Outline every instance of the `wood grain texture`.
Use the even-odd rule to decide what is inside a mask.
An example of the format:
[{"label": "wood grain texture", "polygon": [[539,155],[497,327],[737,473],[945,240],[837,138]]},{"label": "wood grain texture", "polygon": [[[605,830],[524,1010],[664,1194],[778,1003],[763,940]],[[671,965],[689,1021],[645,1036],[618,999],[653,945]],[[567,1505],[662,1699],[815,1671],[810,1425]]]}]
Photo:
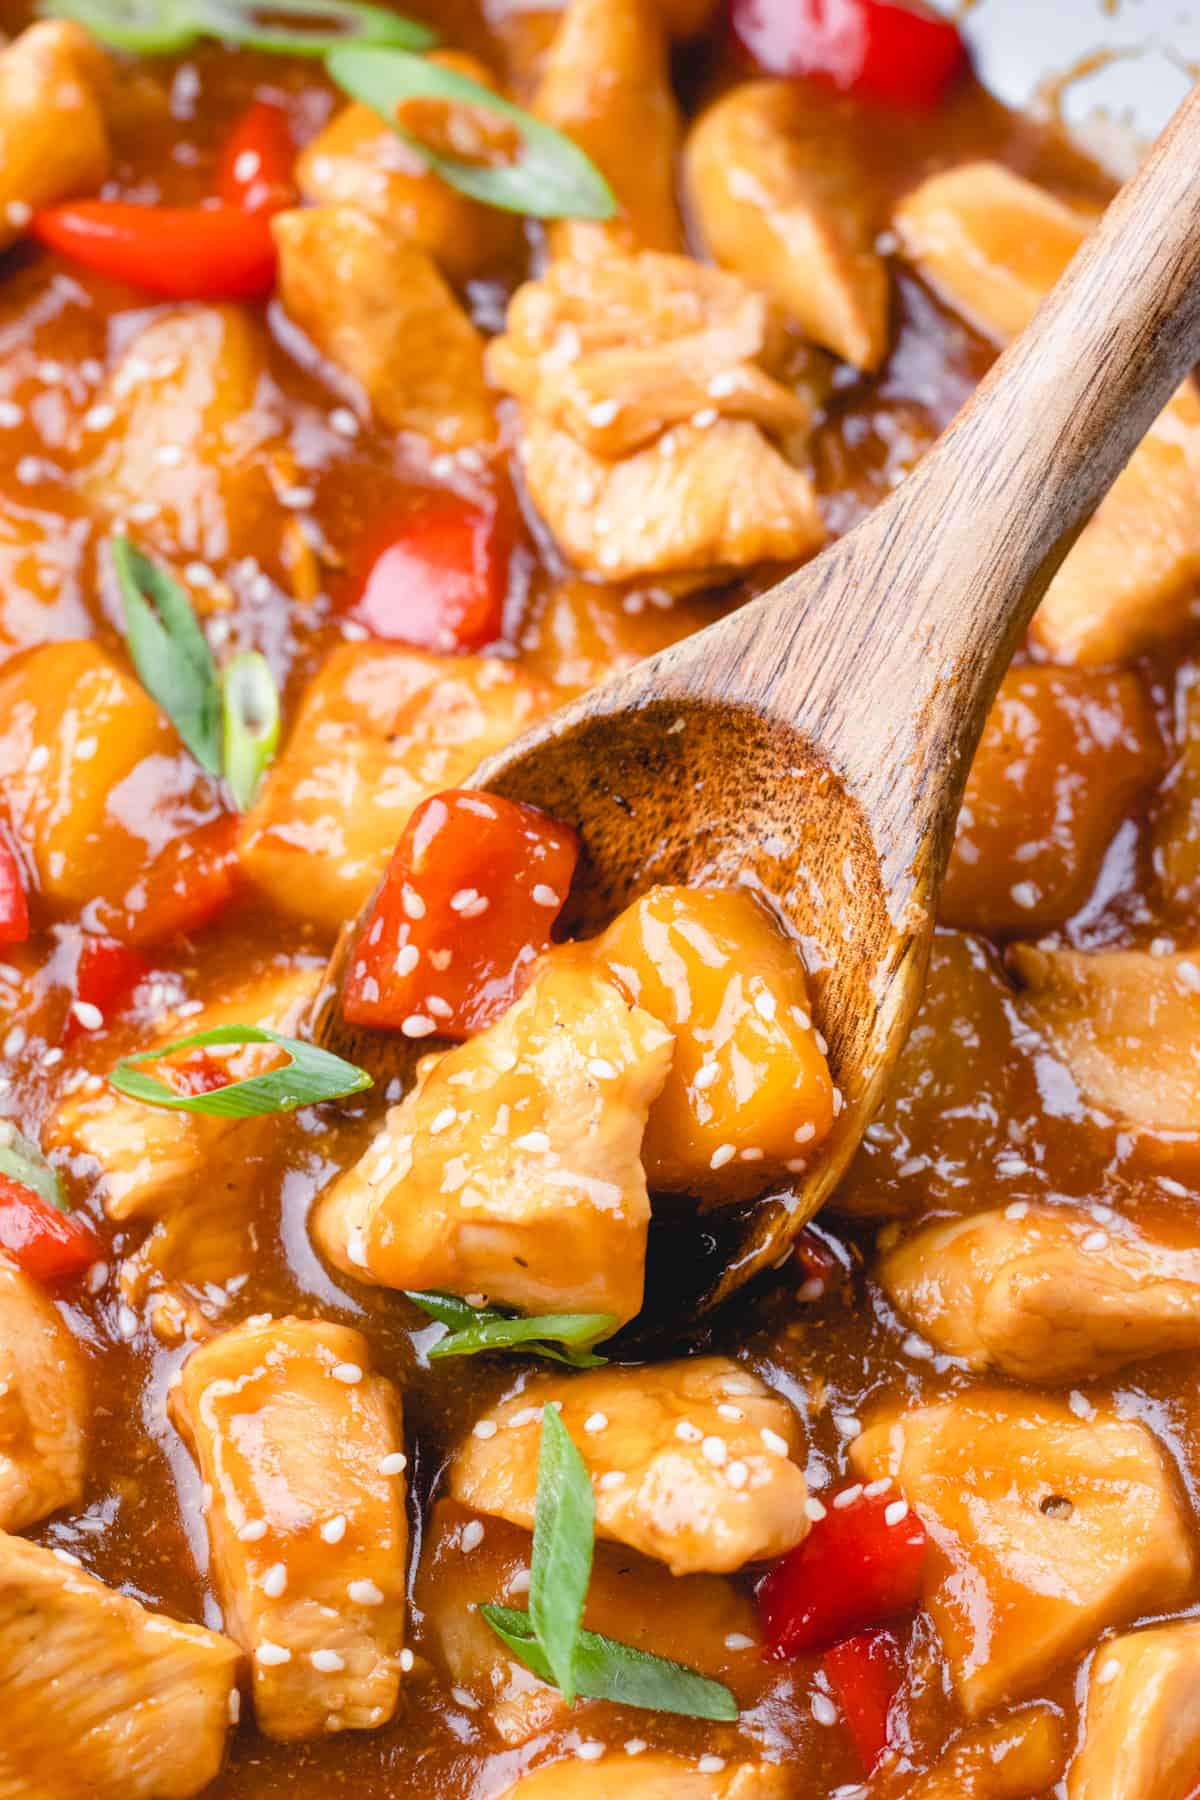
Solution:
[{"label": "wood grain texture", "polygon": [[[792,1191],[755,1204],[728,1241],[724,1275],[703,1296],[712,1303],[780,1256],[837,1183],[877,1103],[920,996],[940,886],[965,778],[999,680],[1055,570],[1168,398],[1200,356],[1200,90],[1195,90],[1023,336],[1012,345],[940,441],[895,494],[852,532],[759,600],[574,702],[479,769],[477,785],[539,805],[579,828],[586,850],[570,923],[591,931],[651,881],[748,881],[764,892],[802,942],[814,980],[815,1008],[845,1102],[834,1132]],[[404,1053],[395,1040],[347,1033],[335,996],[353,927],[334,956],[318,1029],[332,1047],[398,1073]]]}]

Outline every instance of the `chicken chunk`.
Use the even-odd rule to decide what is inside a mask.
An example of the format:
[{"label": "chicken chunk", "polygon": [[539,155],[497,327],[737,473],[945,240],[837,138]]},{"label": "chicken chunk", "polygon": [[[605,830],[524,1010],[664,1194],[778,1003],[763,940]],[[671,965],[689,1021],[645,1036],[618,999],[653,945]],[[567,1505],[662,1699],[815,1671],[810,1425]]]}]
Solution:
[{"label": "chicken chunk", "polygon": [[590,454],[568,434],[534,417],[526,418],[520,448],[521,465],[530,494],[566,557],[578,568],[609,581],[632,581],[640,577],[696,575],[715,580],[723,573],[765,561],[798,561],[824,544],[826,533],[811,479],[788,463],[751,422],[723,419],[708,427],[690,423],[673,429],[645,448],[613,463]]},{"label": "chicken chunk", "polygon": [[1104,1630],[1148,1610],[1167,1610],[1181,1603],[1195,1576],[1187,1524],[1164,1453],[1142,1424],[1101,1414],[1081,1419],[1064,1403],[997,1390],[974,1389],[945,1403],[880,1417],[851,1445],[851,1464],[865,1482],[891,1476],[934,1540],[923,1600],[940,1634],[959,1701],[971,1719],[1034,1690],[1051,1669],[1078,1654]]},{"label": "chicken chunk", "polygon": [[805,1508],[806,1482],[795,1458],[801,1450],[798,1423],[792,1408],[753,1375],[725,1357],[711,1356],[635,1368],[606,1368],[571,1377],[537,1377],[482,1416],[498,1430],[487,1436],[476,1431],[461,1442],[449,1468],[449,1491],[462,1504],[533,1530],[542,1407],[560,1401],[562,1419],[583,1457],[593,1481],[597,1535],[664,1562],[674,1575],[733,1572],[748,1563],[779,1556],[803,1539],[810,1528]]},{"label": "chicken chunk", "polygon": [[778,299],[810,339],[863,371],[877,368],[887,353],[889,286],[886,264],[873,248],[878,226],[869,202],[870,185],[847,103],[810,85],[762,79],[736,86],[703,113],[689,132],[684,161],[685,188],[690,211],[715,261],[765,288]]},{"label": "chicken chunk", "polygon": [[577,953],[604,967],[633,1004],[640,1005],[674,1034],[674,1054],[668,1078],[650,1113],[642,1155],[650,1188],[687,1192],[717,1203],[745,1198],[787,1178],[797,1161],[814,1152],[831,1128],[834,1116],[833,1082],[813,1024],[806,975],[798,946],[787,939],[761,903],[746,889],[658,887],[641,898]]},{"label": "chicken chunk", "polygon": [[184,1800],[205,1788],[219,1773],[230,1721],[236,1714],[239,1647],[219,1633],[148,1611],[134,1599],[109,1589],[74,1565],[71,1558],[16,1537],[0,1535],[0,1800],[50,1800],[54,1796],[87,1796],[87,1800]]},{"label": "chicken chunk", "polygon": [[[106,1090],[99,1093],[77,1092],[65,1096],[47,1127],[46,1144],[68,1149],[77,1160],[75,1167],[96,1177],[107,1215],[117,1221],[152,1221],[155,1231],[139,1253],[140,1271],[193,1282],[222,1281],[246,1268],[256,1195],[269,1160],[274,1135],[270,1120],[225,1118],[155,1108]],[[246,985],[197,1015],[166,1017],[158,1040],[165,1045],[182,1036],[234,1023],[259,1025],[289,1036],[296,1032],[316,990],[319,971],[301,969],[273,975]],[[239,1080],[264,1068],[273,1051],[249,1045],[228,1056],[229,1073]]]},{"label": "chicken chunk", "polygon": [[675,168],[681,137],[681,121],[671,86],[667,38],[656,0],[570,0],[546,59],[533,104],[534,113],[576,141],[610,183],[620,211],[613,222],[565,221],[552,228],[552,244],[556,254],[601,254],[615,247],[673,251],[685,248],[675,194]]},{"label": "chicken chunk", "polygon": [[806,433],[813,414],[809,403],[774,378],[788,350],[780,316],[772,301],[738,277],[704,266],[687,257],[645,252],[592,259],[558,259],[541,279],[524,284],[510,303],[505,334],[489,346],[486,366],[494,384],[519,398],[524,408],[568,433],[586,450],[602,459],[625,456],[699,413],[750,419],[773,434]]},{"label": "chicken chunk", "polygon": [[217,563],[239,553],[245,540],[261,541],[263,518],[274,506],[270,467],[280,448],[280,427],[267,378],[267,345],[260,329],[246,310],[235,306],[196,305],[154,317],[130,342],[97,397],[95,416],[110,420],[84,439],[80,490],[101,515],[116,522],[135,518],[139,540],[161,555]]},{"label": "chicken chunk", "polygon": [[484,381],[482,339],[425,250],[400,239],[369,215],[350,206],[328,205],[278,212],[271,223],[279,250],[279,291],[285,309],[332,365],[350,377],[367,405],[390,431],[417,431],[443,450],[452,451],[491,442],[496,432],[493,406]]},{"label": "chicken chunk", "polygon": [[130,671],[92,641],[43,644],[8,663],[0,674],[0,806],[47,909],[58,916],[101,904],[119,912],[164,843],[214,815],[216,787],[183,751],[174,729]]},{"label": "chicken chunk", "polygon": [[1030,1796],[1050,1791],[1061,1775],[1066,1761],[1062,1721],[1056,1709],[1045,1704],[1028,1706],[992,1724],[969,1727],[958,1733],[933,1768],[905,1789],[905,1800],[1029,1800]]},{"label": "chicken chunk", "polygon": [[1066,1790],[1069,1800],[1191,1800],[1200,1785],[1200,1621],[1192,1620],[1119,1636],[1100,1645],[1089,1674],[1082,1741],[1069,1770]]},{"label": "chicken chunk", "polygon": [[1088,899],[1119,819],[1124,817],[1163,769],[1163,747],[1154,709],[1141,678],[1136,673],[1043,667],[1014,668],[1005,676],[976,754],[959,816],[955,842],[939,904],[939,917],[946,923],[981,932],[1032,932],[1062,923]]},{"label": "chicken chunk", "polygon": [[1158,956],[1142,950],[1110,950],[1088,953],[1020,945],[1012,948],[1009,958],[1026,989],[1020,1009],[1067,1064],[1087,1099],[1113,1116],[1150,1130],[1193,1130],[1200,1126],[1200,961],[1182,953]]},{"label": "chicken chunk", "polygon": [[258,1726],[268,1736],[284,1743],[383,1724],[393,1715],[398,1699],[406,1604],[407,1528],[400,1400],[390,1381],[370,1372],[370,1348],[364,1335],[343,1325],[292,1318],[238,1326],[192,1352],[171,1398],[171,1414],[193,1451],[212,1500],[207,1513],[213,1568],[229,1631],[253,1659],[253,1687]]},{"label": "chicken chunk", "polygon": [[[478,1612],[480,1603],[495,1602],[521,1609],[527,1606],[532,1538],[529,1532],[491,1515],[486,1519],[450,1499],[436,1503],[425,1532],[413,1599],[421,1624],[421,1650],[456,1687],[464,1688],[487,1711],[490,1722],[506,1744],[516,1746],[574,1722],[586,1733],[585,1701],[569,1709],[557,1689],[539,1679],[505,1647]],[[687,1666],[731,1688],[742,1707],[753,1705],[767,1679],[756,1613],[749,1593],[727,1577],[708,1574],[673,1576],[660,1564],[616,1544],[597,1544],[584,1617],[585,1628]]]},{"label": "chicken chunk", "polygon": [[625,1800],[783,1800],[792,1790],[792,1777],[781,1763],[764,1761],[726,1765],[718,1770],[705,1769],[700,1761],[660,1751],[632,1760],[623,1749],[614,1749],[598,1760],[582,1763],[576,1756],[539,1767],[502,1791],[497,1800],[609,1800],[617,1790]]},{"label": "chicken chunk", "polygon": [[388,1113],[386,1127],[360,1162],[326,1190],[313,1221],[317,1244],[337,1266],[361,1279],[403,1289],[480,1293],[528,1312],[605,1312],[626,1323],[641,1307],[650,1202],[639,1154],[649,1106],[662,1088],[671,1057],[671,1034],[647,1013],[628,1004],[612,982],[551,956],[544,960],[525,994],[497,1023],[440,1058],[415,1090]]},{"label": "chicken chunk", "polygon": [[1114,1215],[1101,1230],[1091,1210],[1058,1206],[1036,1208],[1015,1219],[1005,1209],[926,1227],[882,1257],[876,1276],[898,1312],[940,1351],[964,1360],[973,1369],[993,1368],[1021,1380],[1045,1384],[1089,1380],[1145,1357],[1200,1347],[1200,1244],[1179,1248]]},{"label": "chicken chunk", "polygon": [[[1200,570],[1200,398],[1189,378],[1162,413],[1059,570],[1033,622],[1032,637],[1055,661],[1093,665],[1126,661],[1179,634],[1192,622],[1194,585]],[[998,165],[974,162],[929,179],[901,204],[894,223],[906,253],[940,295],[974,325],[1002,344],[1024,327],[1089,230],[1091,219]]]},{"label": "chicken chunk", "polygon": [[107,55],[81,26],[64,20],[50,20],[31,26],[0,52],[0,251],[17,240],[33,211],[78,194],[97,191],[109,175],[111,153],[103,105],[111,83],[111,64]]},{"label": "chicken chunk", "polygon": [[89,1413],[85,1370],[74,1337],[45,1293],[34,1281],[0,1257],[0,1531],[18,1532],[82,1497]]},{"label": "chicken chunk", "polygon": [[[519,237],[518,217],[476,201],[451,186],[432,170],[420,151],[364,104],[354,103],[341,109],[298,157],[294,173],[302,198],[312,206],[351,207],[377,221],[399,238],[426,252],[451,282],[461,283],[481,274],[510,253]],[[427,59],[490,88],[496,85],[488,69],[474,57],[458,52],[436,52]]]},{"label": "chicken chunk", "polygon": [[91,528],[86,515],[72,519],[66,509],[49,513],[9,493],[0,496],[0,666],[22,650],[57,641],[86,638],[93,628],[80,581],[81,550]]},{"label": "chicken chunk", "polygon": [[413,807],[431,794],[461,782],[482,759],[510,741],[552,705],[551,691],[501,659],[466,656],[440,657],[390,645],[363,642],[335,648],[310,685],[289,738],[243,823],[240,864],[251,884],[284,914],[309,920],[332,935],[357,912],[378,880]]}]

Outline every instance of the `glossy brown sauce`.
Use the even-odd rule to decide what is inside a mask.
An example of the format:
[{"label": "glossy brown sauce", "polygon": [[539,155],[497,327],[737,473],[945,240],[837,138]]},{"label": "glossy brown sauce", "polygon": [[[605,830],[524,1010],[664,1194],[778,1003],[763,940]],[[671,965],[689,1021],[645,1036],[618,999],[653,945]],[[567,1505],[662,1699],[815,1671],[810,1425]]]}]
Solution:
[{"label": "glossy brown sauce", "polygon": [[[846,1467],[846,1439],[833,1415],[863,1416],[880,1397],[926,1400],[963,1384],[964,1375],[912,1349],[868,1275],[878,1231],[889,1222],[1066,1195],[1157,1216],[1184,1240],[1200,1236],[1200,1142],[1142,1138],[1094,1119],[1064,1069],[1020,1027],[1005,971],[993,950],[943,935],[935,952],[932,987],[893,1094],[843,1189],[844,1204],[820,1222],[845,1271],[823,1299],[801,1303],[791,1266],[697,1333],[682,1319],[651,1320],[658,1348],[712,1343],[744,1357],[799,1408],[817,1491],[836,1484]],[[152,309],[38,251],[18,248],[6,257],[0,289],[0,401],[16,403],[24,422],[0,431],[0,585],[4,585],[10,527],[31,520],[43,530],[41,639],[92,635],[115,646],[115,596],[97,571],[100,534],[64,476],[107,355],[127,340]],[[122,1300],[114,1270],[141,1235],[104,1225],[112,1271],[99,1293],[62,1306],[88,1354],[94,1399],[87,1505],[32,1534],[155,1607],[217,1627],[195,1468],[165,1414],[165,1389],[187,1348],[162,1348]],[[213,603],[286,671],[289,709],[341,629],[358,547],[370,519],[428,486],[429,473],[380,430],[344,440],[327,423],[337,399],[319,371],[295,360],[295,336],[275,304],[267,310],[272,398],[313,503],[306,510],[324,567],[310,602],[286,599],[288,546],[275,511],[236,545],[193,546],[223,586]],[[311,1199],[363,1135],[353,1108],[342,1123],[299,1121],[282,1128],[257,1184],[256,1253],[244,1285],[199,1296],[200,1313],[223,1325],[257,1312],[315,1311],[362,1326],[376,1365],[405,1391],[417,1567],[423,1519],[449,1449],[479,1410],[521,1377],[518,1364],[498,1358],[428,1366],[412,1311],[384,1291],[351,1290],[316,1258],[305,1229]],[[591,1737],[697,1751],[695,1723],[583,1704],[568,1727],[512,1751],[425,1657],[418,1604],[410,1640],[419,1660],[390,1727],[301,1747],[272,1745],[256,1733],[248,1706],[212,1799],[494,1795],[526,1767]],[[813,446],[823,511],[840,533],[895,484],[952,416],[993,353],[901,268],[895,275],[893,349],[877,378],[835,374]],[[115,191],[143,200],[198,201],[211,191],[215,152],[256,93],[285,98],[299,139],[312,137],[334,105],[314,67],[205,48],[171,68],[149,63],[121,137]],[[968,85],[928,121],[870,121],[864,132],[881,229],[893,200],[931,170],[977,155],[996,158],[1067,196],[1099,201],[1107,183],[1054,136]],[[675,636],[674,611],[699,624],[748,590],[676,601],[597,588],[591,602],[599,652],[551,629],[552,580],[531,536],[512,585],[504,649],[572,688],[591,661],[639,656]],[[798,1796],[821,1796],[862,1776],[844,1731],[816,1723],[811,1706],[815,1658],[781,1666],[758,1661],[740,1674],[741,1725],[702,1727],[704,1748],[730,1756],[753,1745],[782,1753]],[[51,1104],[62,1070],[44,1063],[62,1022],[54,932],[10,955],[0,978],[5,1114],[33,1129]],[[154,962],[184,995],[199,999],[280,960],[322,959],[329,946],[245,901],[216,926]],[[1064,934],[1087,947],[1156,928],[1138,818],[1116,835],[1097,887]],[[1194,1500],[1200,1451],[1191,1368],[1168,1357],[1096,1388],[1120,1396],[1165,1444]],[[948,1693],[936,1637],[919,1624],[908,1704],[909,1769],[929,1764],[962,1718]],[[504,64],[505,33],[490,34],[469,4],[427,2],[445,38]],[[103,1072],[154,1025],[149,1000],[139,1015],[69,1057]],[[476,319],[492,329],[523,270],[513,266],[469,288]],[[696,98],[721,77],[720,52],[709,48],[680,60],[681,86]],[[1169,741],[1177,665],[1163,657],[1143,671]],[[1075,1731],[1075,1669],[1067,1668],[1046,1693]],[[2,24],[17,30],[26,9],[5,3]],[[97,1215],[82,1181],[76,1196]]]}]

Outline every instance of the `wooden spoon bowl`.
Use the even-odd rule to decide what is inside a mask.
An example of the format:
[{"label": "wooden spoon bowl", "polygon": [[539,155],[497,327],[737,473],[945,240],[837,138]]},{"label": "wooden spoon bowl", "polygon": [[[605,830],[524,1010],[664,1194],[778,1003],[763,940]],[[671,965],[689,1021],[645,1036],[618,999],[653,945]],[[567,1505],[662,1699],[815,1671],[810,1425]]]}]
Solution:
[{"label": "wooden spoon bowl", "polygon": [[[474,785],[540,806],[577,826],[586,852],[566,923],[589,934],[653,882],[750,883],[799,939],[814,987],[814,1009],[843,1102],[834,1130],[791,1190],[747,1211],[723,1246],[724,1269],[702,1298],[711,1305],[780,1257],[837,1184],[879,1100],[921,994],[939,887],[969,766],[1002,673],[1061,560],[1200,351],[1200,90],[1194,91],[1023,336],[1011,346],[938,444],[890,499],[826,552],[757,601],[582,697],[480,767]],[[338,1003],[342,969],[362,918],[342,935],[315,1025],[320,1042],[401,1077],[416,1058],[403,1040],[347,1030]]]}]

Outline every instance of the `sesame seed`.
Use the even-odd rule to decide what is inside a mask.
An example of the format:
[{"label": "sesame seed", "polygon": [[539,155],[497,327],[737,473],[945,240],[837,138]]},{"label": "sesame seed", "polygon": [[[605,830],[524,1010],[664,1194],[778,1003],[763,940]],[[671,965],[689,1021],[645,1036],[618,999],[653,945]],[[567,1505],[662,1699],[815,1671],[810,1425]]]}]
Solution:
[{"label": "sesame seed", "polygon": [[736,1146],[726,1143],[719,1146],[712,1154],[710,1158],[710,1168],[715,1171],[720,1169],[733,1160],[736,1154]]},{"label": "sesame seed", "polygon": [[479,891],[473,887],[468,887],[456,891],[451,897],[449,904],[452,910],[459,913],[467,912],[480,898]]},{"label": "sesame seed", "polygon": [[268,1641],[257,1646],[254,1654],[257,1661],[264,1666],[269,1667],[283,1666],[292,1660],[292,1650]]},{"label": "sesame seed", "polygon": [[806,1280],[796,1291],[796,1299],[802,1303],[811,1303],[821,1298],[825,1292],[825,1283],[820,1277],[814,1276]]},{"label": "sesame seed", "polygon": [[1107,1685],[1117,1678],[1121,1671],[1121,1665],[1118,1659],[1111,1658],[1098,1668],[1094,1679],[1098,1685]]},{"label": "sesame seed", "polygon": [[739,1459],[730,1463],[726,1471],[726,1478],[731,1486],[736,1489],[740,1489],[745,1486],[749,1478],[749,1472],[748,1465]]},{"label": "sesame seed", "polygon": [[344,1385],[351,1386],[356,1385],[363,1380],[363,1369],[358,1365],[351,1362],[343,1362],[334,1366],[330,1372],[333,1378]]},{"label": "sesame seed", "polygon": [[815,1135],[815,1125],[811,1122],[807,1122],[796,1129],[793,1134],[794,1141],[799,1144],[808,1143]]},{"label": "sesame seed", "polygon": [[805,1500],[805,1512],[808,1519],[813,1523],[818,1523],[827,1516],[827,1509],[823,1503],[813,1495]]},{"label": "sesame seed", "polygon": [[115,408],[110,404],[101,403],[94,406],[85,413],[83,421],[85,428],[96,431],[101,431],[105,430],[114,423],[116,415]]},{"label": "sesame seed", "polygon": [[537,883],[532,890],[532,899],[536,905],[547,908],[558,908],[561,904],[561,897],[554,889],[543,883]]},{"label": "sesame seed", "polygon": [[527,1133],[513,1140],[513,1147],[518,1149],[538,1153],[549,1151],[551,1140],[544,1131],[536,1130]]},{"label": "sesame seed", "polygon": [[483,1540],[484,1536],[484,1526],[479,1520],[471,1520],[463,1528],[461,1539],[461,1547],[464,1552],[470,1552],[476,1549]]},{"label": "sesame seed", "polygon": [[631,1756],[636,1756],[641,1754],[648,1748],[647,1741],[639,1738],[632,1738],[625,1741],[624,1748],[626,1753]]},{"label": "sesame seed", "polygon": [[602,1432],[607,1428],[609,1421],[607,1415],[600,1410],[591,1414],[584,1422],[583,1427],[584,1431],[590,1434],[597,1434]]},{"label": "sesame seed", "polygon": [[386,1455],[382,1458],[377,1466],[377,1473],[389,1477],[401,1474],[407,1466],[407,1458],[403,1452],[394,1452]]},{"label": "sesame seed", "polygon": [[241,1714],[241,1693],[236,1687],[229,1692],[227,1708],[229,1722],[235,1726],[239,1721]]},{"label": "sesame seed", "polygon": [[610,1470],[603,1473],[599,1478],[597,1485],[603,1490],[611,1490],[621,1485],[625,1479],[624,1471]]},{"label": "sesame seed", "polygon": [[773,995],[764,988],[756,994],[754,1000],[755,1009],[764,1020],[770,1021],[775,1018],[777,1010],[777,1004]]},{"label": "sesame seed", "polygon": [[347,408],[336,408],[329,414],[329,423],[331,427],[338,435],[348,438],[355,438],[359,433],[359,423],[355,414]]},{"label": "sesame seed", "polygon": [[414,920],[418,920],[426,916],[426,906],[424,900],[407,882],[402,888],[402,907],[407,917]]},{"label": "sesame seed", "polygon": [[411,973],[418,965],[420,958],[420,953],[416,945],[406,944],[398,953],[394,962],[394,968],[396,973],[401,976],[405,976]]},{"label": "sesame seed", "polygon": [[760,1432],[760,1438],[765,1448],[774,1455],[781,1457],[787,1457],[789,1453],[788,1445],[785,1439],[778,1433],[767,1427],[761,1427]]},{"label": "sesame seed", "polygon": [[100,1030],[105,1023],[101,1009],[92,1003],[76,999],[72,1002],[70,1010],[83,1028],[90,1031]]},{"label": "sesame seed", "polygon": [[337,1652],[331,1649],[320,1649],[311,1653],[310,1660],[313,1668],[320,1673],[338,1673],[343,1671],[346,1665],[343,1657]]},{"label": "sesame seed", "polygon": [[431,1135],[439,1134],[447,1129],[454,1123],[458,1116],[457,1110],[452,1106],[448,1106],[440,1111],[430,1123],[428,1130]]},{"label": "sesame seed", "polygon": [[247,1520],[237,1531],[239,1541],[251,1543],[260,1541],[266,1536],[268,1527],[265,1520]]},{"label": "sesame seed", "polygon": [[491,1419],[482,1419],[473,1426],[473,1436],[486,1441],[496,1435],[498,1427],[495,1421]]},{"label": "sesame seed", "polygon": [[713,1774],[718,1773],[725,1768],[725,1759],[717,1755],[707,1754],[699,1758],[698,1767],[699,1772],[706,1774]]},{"label": "sesame seed", "polygon": [[832,1500],[832,1504],[835,1509],[845,1509],[857,1502],[863,1495],[863,1484],[856,1483],[840,1491]]},{"label": "sesame seed", "polygon": [[729,1402],[720,1402],[716,1409],[719,1416],[730,1422],[741,1422],[745,1416],[743,1410]]},{"label": "sesame seed", "polygon": [[136,1335],[138,1322],[136,1315],[128,1305],[123,1305],[119,1308],[117,1321],[119,1333],[123,1339],[131,1339]]},{"label": "sesame seed", "polygon": [[722,1467],[727,1459],[727,1446],[723,1438],[714,1435],[710,1435],[703,1438],[701,1445],[701,1452],[705,1459],[715,1467]]},{"label": "sesame seed", "polygon": [[399,1660],[401,1670],[406,1673],[411,1672],[414,1665],[414,1657],[413,1652],[406,1648],[401,1650]]},{"label": "sesame seed", "polygon": [[261,1584],[264,1593],[270,1598],[279,1598],[285,1593],[288,1583],[288,1575],[285,1565],[277,1562],[266,1571]]},{"label": "sesame seed", "polygon": [[599,1759],[603,1756],[605,1747],[600,1741],[590,1740],[577,1746],[576,1755],[580,1760],[589,1761],[594,1761]]},{"label": "sesame seed", "polygon": [[615,1079],[619,1073],[617,1069],[608,1059],[594,1058],[587,1063],[588,1071],[596,1080],[608,1080]]},{"label": "sesame seed", "polygon": [[1081,1247],[1085,1252],[1102,1250],[1107,1246],[1108,1238],[1105,1232],[1099,1230],[1088,1233],[1082,1240]]},{"label": "sesame seed", "polygon": [[384,1595],[377,1585],[370,1579],[359,1579],[349,1583],[347,1589],[348,1597],[354,1604],[369,1607],[381,1606],[384,1601]]},{"label": "sesame seed", "polygon": [[738,1632],[731,1632],[724,1638],[724,1646],[731,1651],[741,1651],[753,1648],[755,1640],[747,1634]]},{"label": "sesame seed", "polygon": [[900,1524],[908,1514],[909,1509],[908,1504],[904,1499],[898,1499],[887,1506],[884,1513],[885,1524],[890,1527]]},{"label": "sesame seed", "polygon": [[844,1413],[833,1413],[833,1424],[840,1435],[849,1439],[856,1437],[862,1432],[861,1422],[855,1415]]},{"label": "sesame seed", "polygon": [[886,1476],[868,1483],[863,1489],[864,1497],[871,1498],[879,1497],[893,1486],[892,1477]]},{"label": "sesame seed", "polygon": [[347,1521],[345,1515],[337,1514],[322,1523],[320,1527],[320,1536],[325,1543],[335,1545],[341,1542],[345,1537],[347,1528]]},{"label": "sesame seed", "polygon": [[0,428],[15,428],[21,424],[24,416],[22,407],[9,400],[0,401]]},{"label": "sesame seed", "polygon": [[833,1726],[837,1721],[837,1710],[833,1703],[826,1695],[819,1693],[813,1693],[810,1704],[812,1717],[819,1724],[823,1726]]},{"label": "sesame seed", "polygon": [[405,1018],[402,1022],[401,1028],[402,1034],[410,1038],[417,1039],[432,1035],[436,1030],[436,1024],[434,1019],[426,1015],[415,1013]]},{"label": "sesame seed", "polygon": [[82,1568],[81,1558],[63,1548],[55,1548],[52,1553],[56,1559],[70,1567]]},{"label": "sesame seed", "polygon": [[712,1086],[720,1077],[720,1066],[715,1062],[710,1061],[703,1064],[693,1078],[692,1086],[698,1090],[703,1091]]},{"label": "sesame seed", "polygon": [[690,1421],[682,1420],[675,1425],[675,1436],[683,1442],[701,1442],[704,1435],[700,1428]]}]

